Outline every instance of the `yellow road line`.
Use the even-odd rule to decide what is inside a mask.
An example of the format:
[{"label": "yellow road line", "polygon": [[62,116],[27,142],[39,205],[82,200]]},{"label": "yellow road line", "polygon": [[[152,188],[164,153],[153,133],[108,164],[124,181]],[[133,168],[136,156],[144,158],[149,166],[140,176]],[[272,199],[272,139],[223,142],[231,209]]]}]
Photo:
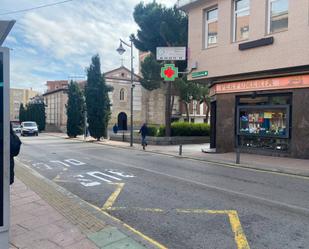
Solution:
[{"label": "yellow road line", "polygon": [[228,214],[231,226],[235,236],[235,241],[237,245],[238,249],[250,249],[249,245],[243,230],[238,216],[237,211],[229,211]]},{"label": "yellow road line", "polygon": [[114,220],[121,223],[122,225],[134,233],[138,235],[155,246],[160,249],[168,249],[167,247],[163,245],[149,237],[137,230],[127,224],[115,217],[102,210],[100,211]]},{"label": "yellow road line", "polygon": [[133,207],[127,208],[129,207],[111,207],[106,210],[110,211],[127,210],[131,210],[145,212],[164,212],[164,210],[159,208],[147,208]]},{"label": "yellow road line", "polygon": [[117,187],[115,191],[113,193],[108,199],[105,203],[102,208],[102,210],[107,210],[111,208],[115,202],[117,198],[122,190],[125,184],[123,183],[115,183],[112,185],[117,185]]},{"label": "yellow road line", "polygon": [[176,209],[177,212],[182,213],[193,214],[223,214],[228,215],[232,230],[234,234],[234,238],[238,249],[250,249],[250,247],[247,240],[244,232],[242,228],[240,220],[238,216],[237,211],[233,210],[217,210],[197,209]]}]

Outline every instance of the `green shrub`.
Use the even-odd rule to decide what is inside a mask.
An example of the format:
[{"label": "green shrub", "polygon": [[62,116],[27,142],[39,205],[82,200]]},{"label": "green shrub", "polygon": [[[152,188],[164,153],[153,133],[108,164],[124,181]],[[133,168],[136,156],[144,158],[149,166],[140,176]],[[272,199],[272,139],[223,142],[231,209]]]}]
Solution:
[{"label": "green shrub", "polygon": [[146,127],[148,127],[148,136],[157,136],[158,132],[158,127],[156,126],[151,125]]},{"label": "green shrub", "polygon": [[173,123],[172,126],[172,136],[209,136],[210,134],[210,128],[209,124],[199,123],[186,123],[181,122],[177,123]]},{"label": "green shrub", "polygon": [[163,125],[162,124],[159,128],[157,135],[159,137],[164,137],[165,135],[165,126]]},{"label": "green shrub", "polygon": [[[174,122],[171,126],[171,135],[174,136],[209,136],[210,134],[210,128],[209,124],[201,123],[197,124],[199,123],[178,122]],[[148,127],[149,129],[149,136],[153,136],[164,137],[165,135],[165,127],[166,126],[162,125],[158,128],[155,126]]]}]

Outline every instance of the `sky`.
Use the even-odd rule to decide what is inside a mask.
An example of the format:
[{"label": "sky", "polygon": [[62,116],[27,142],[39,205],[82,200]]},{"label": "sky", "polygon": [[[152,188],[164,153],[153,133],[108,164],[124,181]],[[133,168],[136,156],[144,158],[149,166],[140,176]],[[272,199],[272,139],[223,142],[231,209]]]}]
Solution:
[{"label": "sky", "polygon": [[[0,20],[16,20],[16,23],[6,40],[4,46],[11,48],[11,87],[20,88],[30,88],[42,92],[46,90],[46,80],[53,80],[82,79],[86,74],[86,68],[90,65],[92,56],[97,53],[100,55],[103,73],[121,66],[122,62],[126,67],[130,68],[130,52],[129,48],[122,57],[115,51],[119,45],[119,37],[128,42],[130,34],[136,33],[138,27],[135,23],[132,16],[134,7],[141,0],[75,0],[54,6],[15,14],[3,15],[3,13],[30,8],[51,3],[60,2],[60,0],[1,0],[0,11]],[[177,0],[158,0],[156,1],[170,7],[175,4]],[[135,48],[135,71],[138,67],[138,55]],[[154,0],[144,0],[145,4]]]}]

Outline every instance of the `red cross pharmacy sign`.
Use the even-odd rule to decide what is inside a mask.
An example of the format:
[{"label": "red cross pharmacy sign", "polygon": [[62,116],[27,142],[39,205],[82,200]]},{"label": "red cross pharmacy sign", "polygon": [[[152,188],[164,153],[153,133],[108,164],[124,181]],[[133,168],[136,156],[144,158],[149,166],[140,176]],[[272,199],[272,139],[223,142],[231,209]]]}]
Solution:
[{"label": "red cross pharmacy sign", "polygon": [[166,81],[174,81],[177,77],[178,79],[178,68],[173,64],[165,64],[164,67],[161,68],[161,77]]}]

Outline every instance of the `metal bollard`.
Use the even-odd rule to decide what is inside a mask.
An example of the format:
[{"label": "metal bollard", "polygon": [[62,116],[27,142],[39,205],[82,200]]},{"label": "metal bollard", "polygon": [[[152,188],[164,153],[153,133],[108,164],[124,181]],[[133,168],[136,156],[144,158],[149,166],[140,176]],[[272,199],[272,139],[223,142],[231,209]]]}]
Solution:
[{"label": "metal bollard", "polygon": [[238,146],[236,149],[236,164],[240,164],[240,149]]},{"label": "metal bollard", "polygon": [[179,145],[179,154],[181,157],[182,153],[182,145]]}]

